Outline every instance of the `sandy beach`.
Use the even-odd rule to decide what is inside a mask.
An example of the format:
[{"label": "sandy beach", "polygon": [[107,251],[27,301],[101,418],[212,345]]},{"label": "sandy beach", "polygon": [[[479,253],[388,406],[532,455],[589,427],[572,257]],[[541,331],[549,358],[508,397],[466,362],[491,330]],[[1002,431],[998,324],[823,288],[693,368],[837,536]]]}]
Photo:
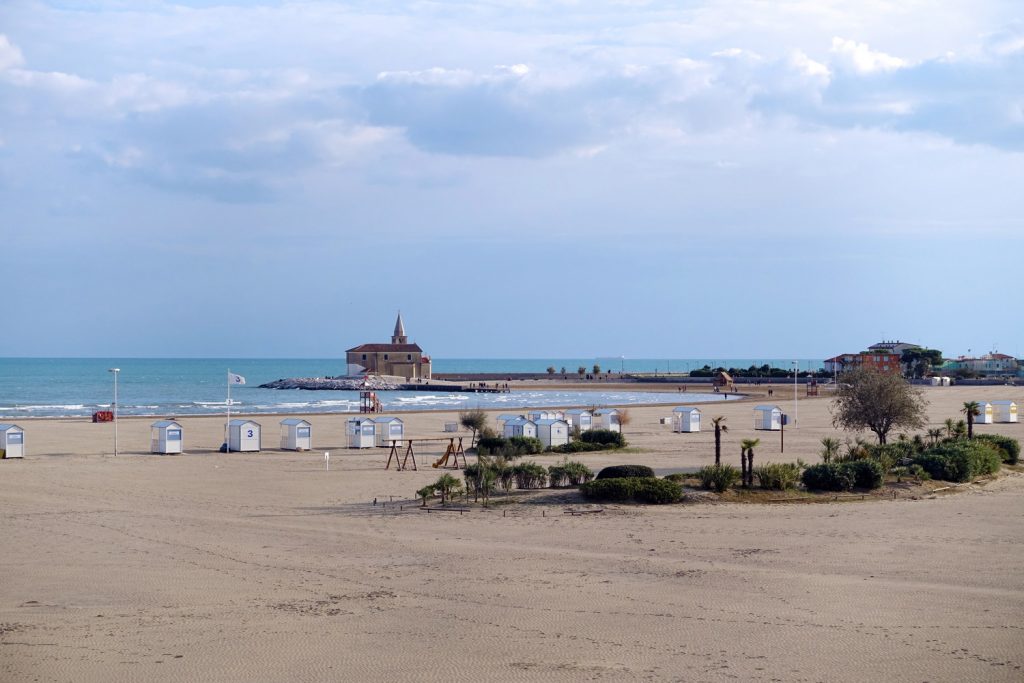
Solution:
[{"label": "sandy beach", "polygon": [[[279,418],[262,415],[265,451],[257,454],[218,454],[223,418],[184,418],[185,456],[148,456],[150,417],[119,421],[120,456],[112,457],[112,425],[75,420],[25,420],[27,458],[0,462],[0,569],[0,681],[381,681],[488,680],[1017,681],[1024,678],[1024,528],[1024,475],[1014,473],[958,494],[911,501],[785,505],[693,504],[661,507],[609,506],[600,515],[568,516],[577,494],[553,495],[546,504],[510,504],[463,514],[424,514],[412,500],[414,491],[439,475],[430,465],[440,446],[423,450],[418,471],[385,471],[386,450],[344,450],[345,415],[311,415],[316,451],[301,454],[276,450]],[[827,390],[817,399],[800,398],[798,426],[786,431],[783,455],[777,433],[754,432],[752,408],[764,398],[706,406],[704,416],[727,416],[724,459],[738,465],[738,442],[759,436],[758,461],[817,460],[818,441],[832,430]],[[634,407],[625,434],[636,452],[578,456],[592,468],[632,461],[667,471],[713,462],[713,433],[675,434],[659,421],[672,407]],[[926,388],[932,426],[957,413],[966,400],[1008,398],[1024,403],[1021,387]],[[409,437],[439,437],[452,412],[401,413]],[[1024,438],[1024,424],[977,426],[977,430]],[[772,400],[793,416],[792,389],[778,387]],[[323,450],[332,451],[331,471],[324,471]],[[541,464],[555,464],[562,456],[535,457]]]}]

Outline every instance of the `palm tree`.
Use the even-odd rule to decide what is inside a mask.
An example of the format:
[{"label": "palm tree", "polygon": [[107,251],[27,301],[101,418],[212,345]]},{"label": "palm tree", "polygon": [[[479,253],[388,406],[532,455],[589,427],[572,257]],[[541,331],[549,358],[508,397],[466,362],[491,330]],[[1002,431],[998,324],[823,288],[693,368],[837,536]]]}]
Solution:
[{"label": "palm tree", "polygon": [[966,415],[967,421],[967,433],[968,439],[973,439],[973,432],[974,418],[980,414],[980,405],[975,401],[964,402],[961,412]]},{"label": "palm tree", "polygon": [[722,423],[727,419],[723,416],[719,416],[712,418],[715,434],[715,465],[720,467],[721,461],[721,437],[722,433],[728,432],[728,427]]},{"label": "palm tree", "polygon": [[933,428],[927,430],[927,435],[930,440],[930,446],[936,446],[941,438],[944,431],[940,428]]},{"label": "palm tree", "polygon": [[955,428],[955,422],[953,418],[947,418],[944,423],[947,438],[952,438]]},{"label": "palm tree", "polygon": [[742,485],[745,489],[747,486],[747,460],[746,439],[741,442],[741,479]]},{"label": "palm tree", "polygon": [[741,442],[741,447],[746,454],[746,479],[744,483],[744,487],[749,488],[753,486],[753,472],[754,450],[760,443],[760,439],[746,439]]},{"label": "palm tree", "polygon": [[823,463],[829,463],[832,459],[838,455],[841,444],[839,440],[832,437],[823,437],[821,440],[822,450],[820,454]]}]

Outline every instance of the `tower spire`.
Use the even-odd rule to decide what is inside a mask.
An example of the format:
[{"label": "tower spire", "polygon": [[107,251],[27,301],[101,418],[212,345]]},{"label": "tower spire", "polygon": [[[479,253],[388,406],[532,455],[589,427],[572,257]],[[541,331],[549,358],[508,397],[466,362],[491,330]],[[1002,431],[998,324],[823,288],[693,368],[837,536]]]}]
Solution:
[{"label": "tower spire", "polygon": [[408,339],[405,332],[404,325],[400,310],[399,310],[392,338],[392,344],[408,344]]}]

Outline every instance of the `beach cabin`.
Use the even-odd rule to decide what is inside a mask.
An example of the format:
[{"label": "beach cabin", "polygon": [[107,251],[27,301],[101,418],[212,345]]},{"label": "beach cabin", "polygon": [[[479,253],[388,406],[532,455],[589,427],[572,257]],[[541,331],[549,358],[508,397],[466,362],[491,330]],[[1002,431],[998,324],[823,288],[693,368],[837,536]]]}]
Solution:
[{"label": "beach cabin", "polygon": [[763,405],[755,406],[754,429],[758,430],[778,431],[782,429],[783,419],[783,414],[781,409],[777,406]]},{"label": "beach cabin", "polygon": [[931,386],[942,386],[942,378],[937,376],[932,376],[929,380]]},{"label": "beach cabin", "polygon": [[600,409],[594,412],[593,423],[593,429],[599,429],[617,432],[621,432],[621,426],[619,416],[619,411],[615,409]]},{"label": "beach cabin", "polygon": [[546,448],[548,447],[564,445],[569,443],[569,424],[565,420],[557,419],[541,419],[536,422],[536,436]]},{"label": "beach cabin", "polygon": [[995,411],[992,403],[985,401],[978,401],[979,413],[974,419],[974,424],[993,424]]},{"label": "beach cabin", "polygon": [[376,424],[372,418],[366,417],[356,417],[348,420],[346,433],[347,435],[347,448],[370,448],[375,446]]},{"label": "beach cabin", "polygon": [[941,380],[941,386],[946,387],[948,387],[952,385],[952,380],[949,376],[944,376],[940,378]]},{"label": "beach cabin", "polygon": [[700,432],[701,411],[697,408],[693,407],[676,407],[673,411],[673,431],[679,433]]},{"label": "beach cabin", "polygon": [[504,438],[519,437],[538,438],[538,432],[537,424],[533,421],[521,416],[504,422],[503,433]]},{"label": "beach cabin", "polygon": [[235,419],[230,421],[229,427],[228,450],[238,452],[259,452],[261,449],[261,426],[257,423],[251,420],[243,419]]},{"label": "beach cabin", "polygon": [[584,432],[593,428],[593,415],[589,410],[581,409],[572,409],[565,412],[565,418],[572,428],[579,428],[580,432]]},{"label": "beach cabin", "polygon": [[398,446],[403,446],[404,434],[404,423],[400,418],[394,417],[378,417],[373,420],[376,425],[376,445],[379,447],[391,447],[393,442]]},{"label": "beach cabin", "polygon": [[544,410],[535,410],[527,412],[527,417],[531,420],[535,421],[544,419],[565,420],[565,415],[562,411]]},{"label": "beach cabin", "polygon": [[514,414],[501,414],[497,416],[496,420],[499,431],[504,431],[504,427],[507,422],[523,417],[522,415]]},{"label": "beach cabin", "polygon": [[1018,423],[1018,408],[1016,402],[1009,400],[998,400],[992,402],[995,413],[995,421],[1001,423]]},{"label": "beach cabin", "polygon": [[302,451],[311,450],[312,446],[311,441],[311,423],[303,419],[295,418],[290,418],[280,421],[281,431],[280,449],[285,450]]},{"label": "beach cabin", "polygon": [[24,455],[24,430],[19,426],[12,424],[0,424],[0,450],[3,453],[2,458],[22,458]]},{"label": "beach cabin", "polygon": [[183,452],[183,430],[180,424],[172,420],[161,420],[151,424],[151,453],[160,454],[179,454]]}]

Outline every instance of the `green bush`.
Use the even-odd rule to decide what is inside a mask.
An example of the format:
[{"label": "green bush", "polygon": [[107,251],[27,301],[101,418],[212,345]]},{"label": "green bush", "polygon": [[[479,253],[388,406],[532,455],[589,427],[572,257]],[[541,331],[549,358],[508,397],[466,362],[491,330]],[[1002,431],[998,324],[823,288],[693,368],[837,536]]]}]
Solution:
[{"label": "green bush", "polygon": [[720,493],[725,491],[739,480],[741,472],[733,466],[729,465],[709,465],[703,467],[698,470],[697,475],[701,482],[702,488],[715,491]]},{"label": "green bush", "polygon": [[770,463],[754,468],[754,474],[758,479],[761,488],[780,491],[795,488],[800,479],[801,467],[795,463]]},{"label": "green bush", "polygon": [[919,465],[935,479],[957,482],[970,481],[979,476],[998,472],[1002,464],[1004,451],[986,440],[971,440],[961,439],[946,441],[928,450],[913,459],[913,463]]},{"label": "green bush", "polygon": [[844,467],[853,474],[855,488],[870,489],[876,489],[882,486],[885,475],[885,471],[882,466],[875,460],[866,459],[843,464]]},{"label": "green bush", "polygon": [[509,445],[509,441],[501,436],[483,436],[477,440],[478,453],[482,455],[492,455],[501,454]]},{"label": "green bush", "polygon": [[577,486],[593,479],[595,473],[582,463],[571,461],[566,461],[560,465],[556,465],[548,467],[548,474],[550,486],[554,488],[563,488],[571,486]]},{"label": "green bush", "polygon": [[510,459],[515,459],[524,455],[537,454],[543,452],[543,445],[540,440],[532,437],[524,437],[518,436],[507,438],[500,436],[482,436],[478,440],[477,445],[478,453],[482,455],[491,455],[500,456]]},{"label": "green bush", "polygon": [[512,469],[513,476],[515,480],[517,488],[522,489],[534,489],[543,488],[547,482],[548,472],[546,468],[536,463],[530,462],[516,464]]},{"label": "green bush", "polygon": [[626,446],[627,442],[620,432],[609,430],[589,430],[581,433],[581,441],[588,443],[593,443],[609,445],[614,448],[621,448]]},{"label": "green bush", "polygon": [[654,471],[649,467],[641,465],[619,465],[617,466],[610,466],[602,469],[597,476],[597,480],[615,478],[651,478],[655,477]]},{"label": "green bush", "polygon": [[585,442],[581,441],[570,441],[569,443],[557,446],[549,447],[547,452],[560,453],[573,453],[599,451],[614,449],[615,445]]},{"label": "green bush", "polygon": [[677,483],[681,483],[691,476],[684,473],[672,473],[665,476],[664,479]]},{"label": "green bush", "polygon": [[676,483],[662,479],[650,478],[604,478],[583,484],[579,489],[586,499],[601,501],[626,502],[633,501],[652,504],[667,504],[677,502],[682,499],[682,488]]},{"label": "green bush", "polygon": [[1017,440],[1006,436],[995,434],[975,434],[974,440],[984,442],[996,447],[1002,452],[1002,461],[1009,464],[1014,465],[1019,462],[1020,454],[1020,445]]},{"label": "green bush", "polygon": [[538,439],[533,437],[513,436],[508,439],[509,446],[512,446],[519,455],[531,455],[541,453],[544,449],[543,443]]},{"label": "green bush", "polygon": [[810,490],[839,491],[849,491],[855,486],[855,473],[845,465],[849,463],[823,463],[809,467],[802,473],[802,480],[805,487]]}]

